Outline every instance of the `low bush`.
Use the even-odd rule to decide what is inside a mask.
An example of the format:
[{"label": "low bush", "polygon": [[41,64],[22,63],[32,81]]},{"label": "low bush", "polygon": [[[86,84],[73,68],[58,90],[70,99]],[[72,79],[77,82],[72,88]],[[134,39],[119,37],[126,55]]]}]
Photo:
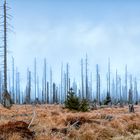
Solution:
[{"label": "low bush", "polygon": [[68,92],[67,98],[65,102],[65,107],[71,110],[81,111],[84,112],[88,111],[89,107],[89,104],[87,100],[85,99],[80,100],[75,94],[72,89]]}]

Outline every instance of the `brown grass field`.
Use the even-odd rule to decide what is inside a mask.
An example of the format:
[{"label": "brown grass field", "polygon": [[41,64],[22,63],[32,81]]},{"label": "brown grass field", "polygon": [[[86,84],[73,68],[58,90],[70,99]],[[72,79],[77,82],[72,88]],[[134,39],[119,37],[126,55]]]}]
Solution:
[{"label": "brown grass field", "polygon": [[[120,108],[119,107],[103,108],[96,110],[91,111],[84,113],[80,112],[70,111],[66,109],[59,105],[36,105],[34,108],[30,105],[15,105],[9,110],[4,108],[0,105],[0,140],[27,140],[31,139],[36,140],[140,140],[140,106],[135,106],[135,113],[128,113],[128,107]],[[27,128],[32,119],[33,115],[32,115],[34,109],[35,111],[35,117],[29,129]]]}]

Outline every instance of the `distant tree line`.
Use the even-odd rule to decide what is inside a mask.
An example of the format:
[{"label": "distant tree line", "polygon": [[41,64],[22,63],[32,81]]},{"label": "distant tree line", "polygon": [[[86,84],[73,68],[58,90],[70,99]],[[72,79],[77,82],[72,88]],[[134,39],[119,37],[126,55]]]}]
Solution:
[{"label": "distant tree line", "polygon": [[[35,103],[46,104],[44,103],[53,104],[62,104],[66,101],[68,93],[70,90],[70,88],[72,88],[76,96],[80,99],[86,99],[90,102],[97,102],[95,103],[99,105],[104,103],[107,98],[113,104],[121,103],[126,104],[138,104],[139,100],[137,86],[137,79],[132,77],[132,75],[128,75],[127,69],[127,65],[125,66],[124,83],[121,81],[123,81],[117,70],[116,69],[116,74],[115,79],[110,73],[110,58],[108,61],[108,71],[106,77],[106,91],[102,89],[101,91],[101,81],[100,68],[98,64],[96,66],[96,80],[93,84],[93,73],[90,72],[88,68],[88,61],[87,54],[85,60],[81,58],[81,69],[80,73],[81,77],[81,82],[76,82],[75,79],[71,81],[70,72],[70,66],[68,62],[65,67],[65,69],[63,63],[61,66],[61,73],[60,71],[61,76],[60,83],[58,83],[54,82],[55,77],[53,77],[53,73],[52,68],[47,68],[47,63],[45,58],[44,61],[43,72],[42,70],[43,75],[41,79],[40,75],[42,75],[37,73],[37,62],[35,57],[34,62],[34,71],[31,71],[28,67],[27,71],[27,75],[26,86],[24,90],[22,90],[23,86],[22,87],[21,75],[17,68],[15,68],[14,59],[13,57],[12,60],[12,70],[11,74],[7,75],[9,76],[8,81],[8,90],[11,96],[13,103],[18,104],[28,104]],[[2,71],[0,71],[0,100],[2,103],[2,94],[4,90],[3,81],[2,77],[3,79]],[[96,83],[95,89],[93,89],[93,85],[95,85]],[[49,71],[48,73],[48,69],[50,69]]]}]

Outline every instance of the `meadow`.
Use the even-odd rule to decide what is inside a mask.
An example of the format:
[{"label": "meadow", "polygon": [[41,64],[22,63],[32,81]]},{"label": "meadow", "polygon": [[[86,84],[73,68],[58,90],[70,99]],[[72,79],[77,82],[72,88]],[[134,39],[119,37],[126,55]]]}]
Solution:
[{"label": "meadow", "polygon": [[140,106],[135,106],[135,113],[129,113],[127,106],[121,108],[116,106],[110,107],[104,106],[96,110],[92,110],[88,112],[82,113],[84,112],[69,111],[71,110],[66,109],[61,105],[34,105],[36,106],[28,105],[13,105],[11,109],[7,109],[0,105],[0,140],[24,140],[28,139],[39,140],[140,140]]}]

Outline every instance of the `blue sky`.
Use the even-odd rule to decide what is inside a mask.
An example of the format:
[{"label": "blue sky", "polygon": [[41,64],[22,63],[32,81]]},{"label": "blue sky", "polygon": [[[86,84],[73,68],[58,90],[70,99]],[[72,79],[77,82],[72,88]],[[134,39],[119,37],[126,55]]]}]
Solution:
[{"label": "blue sky", "polygon": [[80,77],[79,70],[80,72],[80,61],[81,57],[85,57],[86,53],[88,54],[89,62],[89,71],[93,72],[93,76],[95,77],[95,65],[98,63],[100,67],[100,71],[102,74],[102,79],[105,79],[107,70],[107,61],[109,56],[111,60],[111,69],[112,77],[115,72],[116,67],[123,78],[125,64],[128,64],[128,70],[139,78],[140,74],[140,68],[139,64],[140,58],[139,51],[140,53],[140,1],[138,0],[12,0],[6,0],[11,8],[10,14],[13,16],[11,23],[14,27],[14,34],[10,33],[8,38],[9,42],[9,48],[11,52],[9,58],[13,55],[15,58],[15,62],[20,72],[22,72],[21,77],[25,77],[26,69],[29,66],[32,70],[33,65],[33,61],[34,57],[37,57],[38,67],[38,73],[41,73],[42,71],[43,58],[46,57],[48,64],[48,68],[51,64],[54,74],[53,80],[58,79],[58,72],[60,72],[61,63],[64,62],[64,63],[69,62],[70,66],[71,76],[78,78]]}]

